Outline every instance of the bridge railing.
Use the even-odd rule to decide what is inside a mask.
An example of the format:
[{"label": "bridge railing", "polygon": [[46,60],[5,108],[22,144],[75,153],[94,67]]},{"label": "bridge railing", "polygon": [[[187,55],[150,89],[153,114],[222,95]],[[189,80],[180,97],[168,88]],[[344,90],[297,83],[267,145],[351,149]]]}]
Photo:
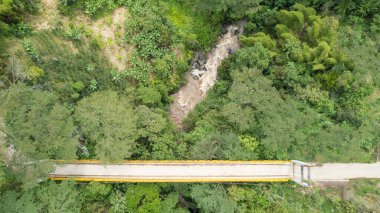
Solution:
[{"label": "bridge railing", "polygon": [[[315,165],[316,164],[308,163],[296,160],[292,160],[292,181],[299,184],[300,185],[306,187],[311,187],[312,185],[311,167],[314,167]],[[299,171],[296,170],[299,168]]]}]

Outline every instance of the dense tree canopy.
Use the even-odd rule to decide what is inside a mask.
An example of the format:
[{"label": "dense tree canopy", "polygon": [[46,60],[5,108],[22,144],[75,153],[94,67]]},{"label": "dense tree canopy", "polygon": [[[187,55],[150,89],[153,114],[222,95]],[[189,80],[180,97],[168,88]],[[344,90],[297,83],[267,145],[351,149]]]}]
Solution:
[{"label": "dense tree canopy", "polygon": [[54,95],[46,91],[36,90],[30,88],[23,84],[16,84],[10,88],[4,95],[2,107],[2,112],[5,119],[6,127],[6,131],[8,134],[8,138],[15,146],[15,148],[32,158],[42,159],[46,158],[57,159],[76,159],[77,140],[74,135],[75,128],[71,117],[71,113],[69,109],[59,103]]},{"label": "dense tree canopy", "polygon": [[197,0],[199,8],[205,10],[218,13],[222,12],[226,14],[231,18],[235,19],[242,18],[245,14],[250,12],[254,12],[257,7],[258,7],[261,0],[202,0]]},{"label": "dense tree canopy", "polygon": [[130,103],[126,100],[121,101],[116,92],[110,91],[106,91],[102,92],[97,92],[83,99],[79,102],[74,115],[76,120],[79,124],[81,130],[84,136],[88,141],[87,143],[94,145],[96,157],[103,160],[121,160],[130,157],[136,145],[135,140],[137,139],[136,120],[135,113]]},{"label": "dense tree canopy", "polygon": [[[328,189],[305,189],[291,183],[268,184],[184,184],[102,183],[96,182],[77,184],[71,181],[48,181],[48,174],[54,168],[50,160],[97,159],[107,162],[125,160],[263,160],[294,159],[317,162],[372,162],[378,155],[380,148],[379,114],[380,108],[380,62],[379,58],[380,36],[380,4],[378,0],[347,0],[343,1],[321,0],[182,0],[48,0],[0,0],[0,212],[82,212],[86,213],[101,212],[211,212],[376,212],[380,207],[379,180],[351,180],[345,187]],[[203,55],[212,50],[227,25],[242,24],[245,31],[238,35],[240,48],[221,63],[215,85],[187,117],[181,129],[175,127],[169,108],[174,99],[171,95],[186,83],[186,71],[203,63]]]}]

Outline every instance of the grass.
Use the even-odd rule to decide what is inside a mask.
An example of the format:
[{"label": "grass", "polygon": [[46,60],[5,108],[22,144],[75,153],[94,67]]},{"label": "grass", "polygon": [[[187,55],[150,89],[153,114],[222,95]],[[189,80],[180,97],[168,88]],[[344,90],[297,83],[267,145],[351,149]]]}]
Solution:
[{"label": "grass", "polygon": [[[95,51],[88,41],[74,42],[76,50],[73,50],[68,44],[63,31],[57,30],[52,31],[37,32],[31,37],[29,39],[37,49],[41,56],[41,62],[37,65],[42,68],[46,73],[43,85],[48,89],[53,91],[59,95],[63,101],[73,101],[73,93],[75,92],[73,86],[75,83],[82,82],[85,86],[79,97],[76,94],[76,99],[86,95],[92,91],[90,87],[93,80],[97,81],[100,90],[112,88],[118,90],[118,86],[113,82],[110,74],[111,66],[108,61],[102,54],[101,51]],[[86,68],[92,63],[96,69],[91,70]]]},{"label": "grass", "polygon": [[202,12],[198,11],[195,7],[194,1],[188,1],[179,3],[175,0],[171,0],[167,2],[168,11],[167,18],[170,22],[177,30],[180,37],[190,46],[199,46],[201,49],[206,50],[210,49],[211,47],[216,41],[221,31],[221,19],[216,15],[212,15]]}]

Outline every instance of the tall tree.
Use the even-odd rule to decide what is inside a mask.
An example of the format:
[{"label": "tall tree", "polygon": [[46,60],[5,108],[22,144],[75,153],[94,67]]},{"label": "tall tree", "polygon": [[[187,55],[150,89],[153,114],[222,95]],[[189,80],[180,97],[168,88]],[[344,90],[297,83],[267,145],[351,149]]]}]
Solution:
[{"label": "tall tree", "polygon": [[5,94],[1,112],[5,120],[5,127],[8,140],[14,145],[16,150],[20,151],[28,157],[36,159],[75,159],[76,155],[77,143],[74,136],[73,137],[75,128],[71,117],[71,113],[69,109],[59,104],[57,98],[49,92],[33,89],[23,84],[16,84],[9,88]]},{"label": "tall tree", "polygon": [[125,193],[118,192],[111,197],[111,212],[117,213],[128,212],[136,212],[140,213],[149,212],[155,213],[166,212],[180,213],[187,212],[180,208],[175,208],[178,201],[178,193],[173,193],[169,194],[165,199],[160,194],[161,189],[158,185],[154,184],[138,184],[136,185],[128,185]]},{"label": "tall tree", "polygon": [[196,185],[192,186],[191,191],[191,196],[195,201],[199,209],[203,212],[209,212],[228,213],[232,213],[236,211],[237,207],[236,203],[232,200],[228,198],[227,194],[223,186],[219,185],[201,184],[203,185]]},{"label": "tall tree", "polygon": [[242,148],[238,137],[232,133],[227,134],[223,134],[216,132],[217,133],[212,133],[208,135],[200,141],[195,144],[192,148],[191,153],[191,159],[206,160],[220,159],[233,160],[252,159],[254,156],[249,156],[247,152]]},{"label": "tall tree", "polygon": [[80,212],[81,204],[82,206],[82,201],[80,197],[78,192],[75,187],[75,182],[71,181],[64,181],[61,183],[50,182],[46,185],[42,186],[36,190],[36,197],[38,202],[41,206],[42,212],[57,213],[71,213]]},{"label": "tall tree", "polygon": [[0,195],[0,212],[15,213],[36,213],[40,212],[41,208],[39,204],[36,202],[34,194],[32,191],[28,191],[22,194],[16,191],[6,191]]},{"label": "tall tree", "polygon": [[120,98],[116,92],[110,91],[102,91],[91,94],[92,95],[81,100],[75,110],[75,118],[78,123],[83,134],[88,141],[88,144],[93,144],[95,147],[96,158],[104,160],[121,160],[130,157],[136,145],[135,139],[136,140],[138,136],[136,125],[136,116],[131,104],[127,100]]}]

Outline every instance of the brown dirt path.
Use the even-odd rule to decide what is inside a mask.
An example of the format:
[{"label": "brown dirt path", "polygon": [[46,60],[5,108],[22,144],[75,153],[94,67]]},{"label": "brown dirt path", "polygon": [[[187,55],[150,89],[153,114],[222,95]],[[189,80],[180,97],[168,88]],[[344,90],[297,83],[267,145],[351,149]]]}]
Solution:
[{"label": "brown dirt path", "polygon": [[[187,84],[181,88],[176,93],[172,95],[174,101],[170,106],[170,117],[173,122],[178,128],[182,129],[183,127],[182,123],[190,111],[194,109],[197,104],[203,100],[207,93],[207,91],[213,87],[217,79],[217,69],[221,64],[224,59],[228,57],[230,53],[235,52],[239,47],[239,43],[238,36],[235,32],[240,28],[236,26],[231,26],[227,28],[227,33],[222,36],[216,46],[207,56],[205,67],[207,71],[192,70],[186,75]],[[201,77],[198,79],[192,77],[191,73],[197,73],[197,74],[201,73]]]}]

